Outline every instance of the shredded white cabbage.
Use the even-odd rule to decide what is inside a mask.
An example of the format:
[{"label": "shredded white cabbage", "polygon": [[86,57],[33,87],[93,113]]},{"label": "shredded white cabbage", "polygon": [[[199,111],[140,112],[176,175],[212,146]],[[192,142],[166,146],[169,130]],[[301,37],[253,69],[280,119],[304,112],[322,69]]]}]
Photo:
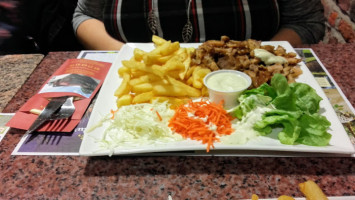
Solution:
[{"label": "shredded white cabbage", "polygon": [[183,140],[182,136],[179,134],[174,134],[168,126],[169,119],[174,115],[175,111],[169,108],[169,104],[166,102],[161,103],[157,102],[148,103],[123,106],[116,112],[113,120],[109,120],[109,127],[106,129],[100,142],[101,146],[105,149],[109,149],[113,155],[114,148],[121,147],[138,147],[144,145],[151,145],[166,144],[167,142]]},{"label": "shredded white cabbage", "polygon": [[250,112],[240,121],[238,121],[232,122],[232,128],[235,130],[231,135],[223,136],[220,138],[222,144],[233,145],[239,145],[247,143],[248,141],[257,137],[260,136],[259,132],[253,129],[254,124],[262,119],[262,114],[270,110],[271,109],[267,108],[257,107],[257,108]]}]

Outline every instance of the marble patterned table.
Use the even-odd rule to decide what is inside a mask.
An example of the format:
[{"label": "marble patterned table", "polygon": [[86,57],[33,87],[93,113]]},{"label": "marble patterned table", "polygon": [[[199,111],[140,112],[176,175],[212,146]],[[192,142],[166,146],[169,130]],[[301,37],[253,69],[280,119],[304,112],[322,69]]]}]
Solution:
[{"label": "marble patterned table", "polygon": [[0,92],[1,93],[0,100],[0,113],[12,98],[27,79],[40,62],[43,59],[44,55],[38,54],[28,54],[26,55],[10,55],[0,56],[0,68],[1,66],[0,75],[0,87],[1,85]]},{"label": "marble patterned table", "polygon": [[[174,199],[250,199],[252,194],[257,194],[262,198],[275,198],[283,194],[298,197],[303,196],[297,187],[298,183],[308,180],[314,180],[328,196],[355,196],[355,159],[348,157],[247,157],[225,156],[124,156],[102,157],[58,156],[12,156],[11,154],[24,132],[20,130],[11,130],[0,144],[0,178],[1,182],[0,193],[0,199],[167,199],[169,194]],[[355,106],[355,65],[353,61],[355,54],[355,44],[318,44],[304,47],[310,47],[314,50],[353,106]],[[79,52],[52,52],[47,55],[9,102],[2,112],[16,112],[39,88],[48,77],[67,59],[76,57]]]}]

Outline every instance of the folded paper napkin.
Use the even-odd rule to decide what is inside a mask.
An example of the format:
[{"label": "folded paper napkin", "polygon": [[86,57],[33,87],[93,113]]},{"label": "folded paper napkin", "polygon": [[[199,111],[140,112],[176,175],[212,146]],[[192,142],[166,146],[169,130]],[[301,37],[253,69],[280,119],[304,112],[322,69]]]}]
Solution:
[{"label": "folded paper napkin", "polygon": [[76,96],[74,103],[76,109],[74,113],[70,118],[66,119],[49,121],[39,128],[38,131],[43,132],[71,132],[77,126],[90,103],[102,84],[111,66],[111,63],[96,61],[85,59],[69,59],[61,65],[59,69],[46,81],[37,94],[30,98],[19,110],[15,115],[7,124],[9,127],[28,130],[38,116],[29,111],[33,109],[43,110],[49,102],[50,98],[62,96]]}]

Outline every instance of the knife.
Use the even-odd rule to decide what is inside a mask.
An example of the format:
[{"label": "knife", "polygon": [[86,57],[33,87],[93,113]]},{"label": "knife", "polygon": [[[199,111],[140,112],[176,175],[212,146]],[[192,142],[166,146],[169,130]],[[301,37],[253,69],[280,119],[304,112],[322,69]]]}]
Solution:
[{"label": "knife", "polygon": [[[48,121],[53,114],[58,111],[61,107],[66,101],[68,97],[69,96],[64,96],[62,97],[56,97],[52,98],[45,108],[33,123],[29,129],[26,132],[24,136],[26,137],[31,133],[38,129],[44,122]],[[37,136],[37,134],[32,134],[31,137],[25,142],[27,143]]]}]

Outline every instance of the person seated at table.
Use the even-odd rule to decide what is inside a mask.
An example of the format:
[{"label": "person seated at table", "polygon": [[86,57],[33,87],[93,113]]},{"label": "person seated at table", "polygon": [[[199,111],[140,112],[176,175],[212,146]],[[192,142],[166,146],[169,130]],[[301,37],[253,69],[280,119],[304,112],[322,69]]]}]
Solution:
[{"label": "person seated at table", "polygon": [[119,50],[125,42],[150,42],[153,34],[157,35],[167,40],[185,42],[202,42],[213,39],[219,40],[223,34],[234,40],[257,39],[255,40],[289,41],[292,45],[317,43],[323,38],[325,30],[323,7],[320,0],[297,0],[293,1],[285,0],[239,0],[235,1],[227,0],[188,0],[162,1],[154,0],[150,1],[136,0],[79,0],[73,16],[72,24],[77,37],[85,48],[95,50]]}]

